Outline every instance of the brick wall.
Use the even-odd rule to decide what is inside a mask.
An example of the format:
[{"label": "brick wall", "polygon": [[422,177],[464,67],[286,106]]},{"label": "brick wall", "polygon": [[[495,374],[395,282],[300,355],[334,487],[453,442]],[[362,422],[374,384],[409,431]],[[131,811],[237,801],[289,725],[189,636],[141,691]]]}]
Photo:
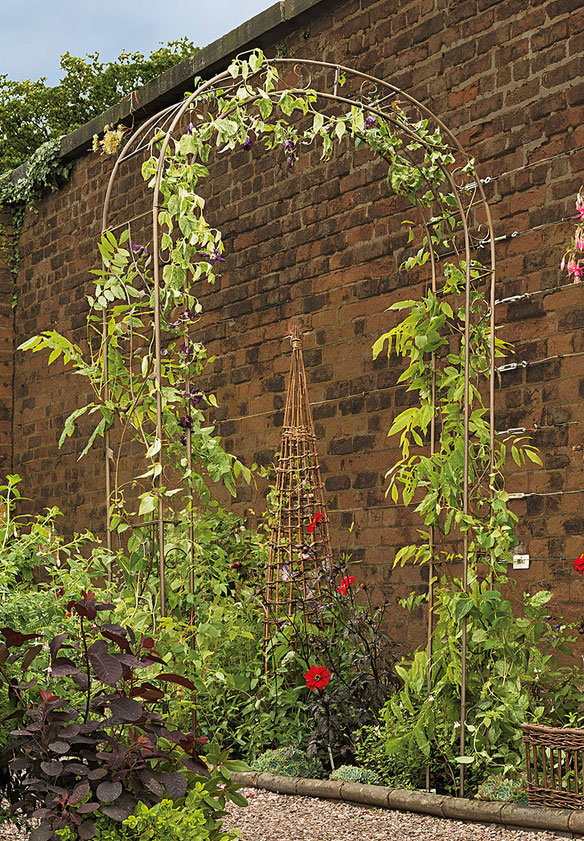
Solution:
[{"label": "brick wall", "polygon": [[[365,152],[345,152],[324,165],[315,151],[302,156],[294,169],[257,147],[214,162],[205,191],[208,217],[222,229],[228,253],[218,286],[200,291],[205,312],[200,335],[217,358],[209,384],[217,391],[220,407],[212,415],[231,450],[247,461],[271,462],[279,441],[290,347],[285,338],[288,318],[300,315],[304,326],[305,357],[335,546],[363,564],[360,575],[393,600],[424,584],[420,569],[391,569],[396,547],[415,537],[416,517],[386,503],[384,474],[396,458],[395,442],[385,435],[393,418],[412,398],[396,385],[396,363],[371,361],[371,344],[390,321],[385,307],[405,296],[407,279],[397,271],[403,239],[400,208],[386,187],[384,166]],[[495,0],[324,1],[294,20],[286,40],[287,55],[336,61],[379,76],[406,89],[441,117],[478,161],[481,176],[500,176],[486,186],[497,234],[521,233],[498,244],[498,297],[556,286],[563,282],[557,267],[573,226],[553,223],[570,213],[584,170],[584,146],[582,36],[584,11],[577,0]],[[87,154],[76,161],[69,184],[41,201],[38,213],[28,215],[22,237],[15,329],[17,343],[50,326],[83,341],[88,270],[95,264],[102,201],[112,161]],[[99,449],[77,463],[83,436],[68,441],[60,454],[55,448],[64,417],[87,397],[85,385],[56,364],[47,372],[45,355],[18,354],[15,359],[14,470],[20,472],[35,507],[58,503],[70,522],[99,530],[103,521],[102,461]],[[553,426],[534,435],[544,459],[544,468],[509,472],[509,490],[536,492],[584,488],[582,411],[584,384],[581,358],[569,357],[503,374],[497,396],[498,426]],[[584,290],[578,286],[498,307],[500,335],[516,344],[518,359],[532,360],[584,350]],[[520,518],[519,536],[533,558],[570,559],[584,551],[583,494],[535,497],[513,503]],[[528,571],[513,573],[521,586],[552,586],[557,612],[576,616],[584,591],[567,560],[536,560]],[[149,200],[136,167],[124,171],[113,206],[131,216],[145,209]],[[235,508],[261,510],[263,491],[243,488]],[[396,607],[394,632],[406,637],[418,633]]]},{"label": "brick wall", "polygon": [[12,240],[12,220],[10,214],[0,211],[0,471],[3,477],[12,470],[12,425],[13,391],[13,309],[14,278],[11,270],[10,256],[13,251]]}]

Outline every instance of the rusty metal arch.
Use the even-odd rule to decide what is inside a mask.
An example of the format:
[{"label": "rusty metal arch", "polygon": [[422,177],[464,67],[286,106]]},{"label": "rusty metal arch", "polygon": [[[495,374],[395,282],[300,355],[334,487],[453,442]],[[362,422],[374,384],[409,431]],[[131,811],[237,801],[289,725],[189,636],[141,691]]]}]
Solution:
[{"label": "rusty metal arch", "polygon": [[[489,250],[488,264],[480,278],[486,285],[485,299],[489,306],[490,342],[489,379],[490,472],[493,468],[495,435],[495,238],[491,213],[480,179],[466,176],[462,168],[470,159],[455,135],[432,111],[409,94],[389,82],[340,64],[307,59],[273,58],[269,63],[295,77],[296,84],[280,87],[300,95],[309,88],[317,94],[317,100],[348,106],[355,106],[383,119],[410,140],[430,148],[429,144],[396,117],[391,108],[392,101],[397,100],[420,119],[426,119],[439,129],[455,154],[459,156],[458,165],[451,170],[441,165],[444,178],[456,200],[463,241],[457,252],[466,265],[465,304],[464,474],[463,509],[468,512],[469,488],[470,350],[469,346],[471,275],[471,253],[477,245]],[[102,231],[123,227],[146,213],[118,222],[111,221],[112,194],[123,163],[145,151],[151,154],[154,134],[161,140],[151,209],[147,214],[152,216],[155,352],[155,376],[157,384],[161,383],[160,279],[159,224],[158,219],[160,188],[166,150],[184,116],[203,94],[220,89],[227,98],[236,88],[230,73],[226,70],[199,84],[195,91],[181,102],[167,107],[144,122],[132,135],[118,156],[109,179],[103,208]],[[465,617],[462,621],[462,663],[460,753],[465,754],[467,633]],[[157,521],[161,604],[163,614],[165,602],[164,504],[160,498]],[[417,202],[420,225],[425,233],[430,254],[430,284],[433,291],[437,291],[437,269],[439,256],[435,251],[423,207]],[[431,559],[429,567],[427,646],[428,652],[428,690],[431,686],[433,620],[432,615],[434,564]],[[112,545],[109,510],[111,497],[110,440],[106,430],[105,445],[106,534],[108,549]],[[104,366],[104,398],[108,398],[107,341],[106,312],[103,316]],[[468,539],[465,534],[463,544],[463,588],[468,587]],[[157,393],[157,435],[162,440],[162,411],[159,387]],[[434,412],[430,432],[430,447],[433,454],[436,444],[436,416]],[[320,85],[314,85],[311,75],[308,83],[300,84],[304,72],[319,74]],[[477,211],[482,220],[473,230],[483,229],[481,235],[472,233],[471,213],[476,217]],[[436,401],[435,370],[432,385],[432,405]],[[464,791],[464,766],[461,766],[461,795]],[[250,73],[248,82],[263,72],[261,67],[256,73]],[[187,457],[191,466],[191,450],[188,446]],[[191,544],[193,537],[191,520]]]}]

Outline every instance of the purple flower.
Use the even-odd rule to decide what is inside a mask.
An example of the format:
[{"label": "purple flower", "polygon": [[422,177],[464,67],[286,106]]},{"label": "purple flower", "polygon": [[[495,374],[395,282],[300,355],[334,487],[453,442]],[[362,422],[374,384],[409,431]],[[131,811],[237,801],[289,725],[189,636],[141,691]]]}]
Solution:
[{"label": "purple flower", "polygon": [[217,262],[225,262],[225,258],[221,254],[217,247],[214,246],[213,253],[207,256],[207,261],[213,266]]},{"label": "purple flower", "polygon": [[189,415],[185,416],[180,417],[178,422],[180,426],[184,429],[190,429],[192,426],[192,417]]},{"label": "purple flower", "polygon": [[191,346],[184,344],[180,346],[179,350],[182,355],[184,355],[187,359],[193,356],[193,350],[192,346]]},{"label": "purple flower", "polygon": [[255,142],[253,138],[249,135],[247,135],[245,140],[242,144],[242,149],[246,150],[247,151],[251,149],[254,145]]},{"label": "purple flower", "polygon": [[185,445],[187,444],[187,437],[185,433],[184,433],[180,435],[179,439],[182,444]]},{"label": "purple flower", "polygon": [[190,400],[191,404],[196,407],[202,398],[202,394],[194,394],[188,391],[184,391],[184,397],[186,400]]},{"label": "purple flower", "polygon": [[192,122],[190,122],[187,127],[186,130],[187,134],[192,135],[194,130],[194,126]]},{"label": "purple flower", "polygon": [[131,240],[131,247],[136,256],[144,255],[148,253],[147,247],[143,245],[140,245]]},{"label": "purple flower", "polygon": [[366,129],[368,129],[372,127],[375,123],[377,118],[375,115],[369,115],[369,116],[365,118],[364,124]]},{"label": "purple flower", "polygon": [[284,144],[284,152],[287,152],[295,150],[294,149],[295,144],[293,139],[289,137],[290,138],[287,138]]},{"label": "purple flower", "polygon": [[178,328],[184,323],[191,321],[198,320],[199,317],[196,313],[194,309],[190,309],[192,310],[187,310],[181,314],[177,320],[168,323],[169,328],[174,329]]}]

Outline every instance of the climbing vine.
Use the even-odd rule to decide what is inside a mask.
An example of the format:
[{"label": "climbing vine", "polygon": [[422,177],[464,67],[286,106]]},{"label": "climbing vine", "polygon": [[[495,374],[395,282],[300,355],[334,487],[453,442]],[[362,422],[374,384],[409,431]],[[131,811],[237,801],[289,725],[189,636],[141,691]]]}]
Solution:
[{"label": "climbing vine", "polygon": [[[203,407],[217,405],[214,394],[204,394],[196,384],[208,361],[205,346],[190,339],[190,332],[203,313],[196,291],[200,281],[214,283],[216,265],[226,260],[221,232],[207,221],[204,198],[198,193],[198,184],[210,174],[207,165],[212,152],[252,148],[257,142],[267,150],[280,150],[290,168],[307,149],[319,143],[325,161],[346,138],[383,156],[389,164],[388,179],[392,190],[428,207],[439,198],[442,222],[435,230],[454,230],[456,223],[452,200],[440,188],[454,156],[438,131],[430,129],[425,119],[411,124],[398,102],[392,106],[392,120],[386,119],[375,105],[352,106],[345,114],[325,114],[317,109],[318,94],[312,89],[281,89],[278,72],[258,51],[229,66],[230,81],[224,87],[205,90],[191,104],[187,124],[180,136],[170,137],[161,161],[159,155],[166,136],[161,132],[153,136],[151,157],[143,164],[142,175],[152,189],[159,176],[161,200],[158,218],[164,262],[160,292],[160,304],[163,345],[161,364],[161,392],[164,433],[162,441],[155,432],[157,385],[155,374],[154,299],[149,243],[134,243],[130,224],[120,233],[106,231],[98,245],[104,267],[94,271],[94,289],[89,297],[88,356],[73,342],[53,330],[27,340],[23,348],[35,351],[50,349],[49,363],[61,358],[92,383],[95,399],[69,416],[60,441],[73,433],[77,421],[86,414],[98,418],[84,452],[117,421],[123,439],[128,433],[142,444],[147,470],[124,486],[117,481],[112,500],[112,525],[120,531],[128,528],[133,513],[125,509],[129,485],[139,485],[139,516],[149,516],[162,496],[167,502],[190,487],[203,503],[210,499],[204,476],[224,483],[233,494],[239,476],[250,482],[250,469],[224,451],[213,427],[206,423]],[[163,453],[179,467],[176,483],[163,482]],[[200,469],[189,468],[185,448],[189,445]],[[106,351],[109,373],[106,391],[103,362]],[[413,164],[411,155],[422,149],[419,163]],[[105,345],[102,340],[103,313],[107,324]],[[422,264],[426,259],[421,251],[412,264]]]}]

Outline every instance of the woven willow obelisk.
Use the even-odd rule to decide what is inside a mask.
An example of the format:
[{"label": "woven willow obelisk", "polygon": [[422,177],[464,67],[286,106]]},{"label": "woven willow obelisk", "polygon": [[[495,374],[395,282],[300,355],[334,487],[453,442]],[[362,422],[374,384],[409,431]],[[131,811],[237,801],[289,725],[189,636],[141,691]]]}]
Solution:
[{"label": "woven willow obelisk", "polygon": [[303,613],[307,621],[320,622],[319,602],[323,596],[320,579],[322,574],[331,564],[331,551],[328,516],[326,510],[313,421],[308,396],[299,325],[292,322],[291,329],[292,359],[286,401],[280,453],[277,469],[275,496],[275,513],[270,538],[265,597],[266,611],[264,640],[267,645],[273,631],[279,628],[293,615]]}]

